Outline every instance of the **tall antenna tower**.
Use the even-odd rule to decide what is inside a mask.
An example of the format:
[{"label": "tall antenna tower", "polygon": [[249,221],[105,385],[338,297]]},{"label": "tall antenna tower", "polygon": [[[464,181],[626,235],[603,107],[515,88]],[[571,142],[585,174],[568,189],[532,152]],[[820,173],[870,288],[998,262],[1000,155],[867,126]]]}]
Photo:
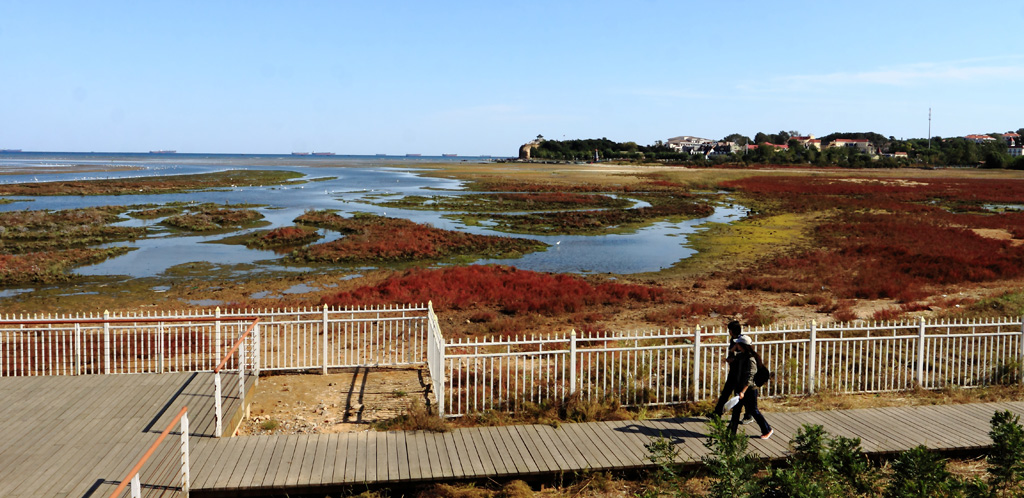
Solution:
[{"label": "tall antenna tower", "polygon": [[930,150],[931,134],[931,120],[932,120],[931,116],[932,112],[931,108],[929,108],[928,119],[928,150]]}]

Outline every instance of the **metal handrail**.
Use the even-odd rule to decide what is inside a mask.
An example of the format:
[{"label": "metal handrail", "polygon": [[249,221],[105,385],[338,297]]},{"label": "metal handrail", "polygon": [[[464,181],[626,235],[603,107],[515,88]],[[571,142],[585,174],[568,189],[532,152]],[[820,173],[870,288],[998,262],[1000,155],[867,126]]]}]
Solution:
[{"label": "metal handrail", "polygon": [[[245,361],[244,342],[257,327],[260,321],[258,316],[239,337],[214,370],[215,400],[216,437],[221,437],[223,430],[223,418],[222,385],[220,372],[238,349],[243,348],[240,354],[238,369],[239,371],[239,398],[244,406]],[[257,343],[253,353],[258,355],[258,335],[256,335]],[[258,365],[253,365],[257,370],[257,380],[258,378]]]},{"label": "metal handrail", "polygon": [[[182,458],[182,489],[187,493],[190,485],[188,449],[188,429],[187,406],[185,406],[170,423],[133,468],[129,472],[125,478],[114,491],[110,494],[110,498],[117,498],[129,484],[136,480],[134,488],[138,486],[137,481],[139,472],[143,466],[167,436],[175,425],[180,421],[182,422],[183,457]],[[133,490],[133,496],[136,496],[134,489]]]},{"label": "metal handrail", "polygon": [[239,348],[241,344],[252,332],[260,321],[260,317],[255,317],[250,325],[244,333],[236,340],[231,349],[227,352],[218,365],[214,370],[214,373],[218,373],[226,364],[234,353]]}]

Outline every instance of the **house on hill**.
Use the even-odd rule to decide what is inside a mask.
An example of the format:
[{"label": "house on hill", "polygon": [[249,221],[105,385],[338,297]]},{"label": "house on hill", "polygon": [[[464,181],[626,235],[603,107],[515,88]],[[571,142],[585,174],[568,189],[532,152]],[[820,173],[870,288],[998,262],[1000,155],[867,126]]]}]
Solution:
[{"label": "house on hill", "polygon": [[790,140],[795,140],[806,148],[814,148],[820,151],[821,149],[821,140],[815,138],[813,134],[806,136],[794,136],[790,137]]},{"label": "house on hill", "polygon": [[996,139],[988,135],[978,134],[973,134],[967,135],[964,138],[979,144],[983,144],[989,142],[995,141]]},{"label": "house on hill", "polygon": [[689,136],[676,136],[678,137],[669,138],[666,143],[666,146],[677,152],[691,152],[695,149],[699,149],[703,146],[714,144],[716,141],[704,138]]},{"label": "house on hill", "polygon": [[829,147],[845,147],[854,148],[866,154],[873,155],[875,148],[868,139],[837,139],[829,144]]}]

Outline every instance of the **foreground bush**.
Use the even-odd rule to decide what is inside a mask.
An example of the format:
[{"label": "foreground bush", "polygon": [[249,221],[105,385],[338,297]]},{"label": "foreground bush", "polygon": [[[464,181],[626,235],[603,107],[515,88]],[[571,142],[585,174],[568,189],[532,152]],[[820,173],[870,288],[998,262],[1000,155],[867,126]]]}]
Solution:
[{"label": "foreground bush", "polygon": [[[718,497],[813,497],[856,496],[915,497],[987,497],[1024,495],[1024,427],[1019,426],[1019,417],[1008,411],[996,412],[991,420],[993,447],[988,456],[988,479],[967,480],[953,475],[947,468],[946,459],[922,446],[902,452],[886,467],[879,468],[867,459],[857,438],[830,437],[820,425],[804,425],[790,443],[792,453],[785,465],[760,469],[747,450],[748,436],[732,434],[723,420],[715,416],[708,422],[708,438],[704,445],[712,451],[703,459],[709,479],[707,495]],[[674,496],[685,496],[685,478],[675,459],[679,451],[663,438],[655,438],[647,447],[651,460],[658,468],[652,478],[653,488],[641,496],[658,496],[667,491]]]}]

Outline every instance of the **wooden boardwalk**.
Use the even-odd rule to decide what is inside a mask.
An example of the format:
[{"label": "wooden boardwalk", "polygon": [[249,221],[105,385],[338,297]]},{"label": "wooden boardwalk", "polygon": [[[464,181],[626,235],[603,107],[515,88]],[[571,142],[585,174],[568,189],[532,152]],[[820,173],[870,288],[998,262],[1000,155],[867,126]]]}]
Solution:
[{"label": "wooden boardwalk", "polygon": [[[195,490],[234,492],[296,488],[308,489],[364,483],[397,483],[510,476],[529,476],[590,470],[621,470],[651,467],[645,445],[660,436],[668,439],[680,449],[680,462],[698,462],[709,451],[702,445],[706,438],[706,418],[676,418],[657,420],[562,424],[556,428],[546,425],[529,425],[458,429],[448,433],[408,432],[367,432],[340,434],[242,437],[200,442],[199,451],[209,456],[197,465],[205,470],[196,473]],[[941,406],[909,407],[765,414],[776,431],[771,440],[757,440],[755,423],[742,428],[753,438],[749,449],[763,459],[784,459],[788,454],[788,444],[803,424],[820,424],[832,435],[861,438],[864,451],[875,454],[897,453],[922,444],[940,451],[980,450],[990,445],[989,422],[995,410],[1008,410],[1024,415],[1024,402]]]},{"label": "wooden boardwalk", "polygon": [[[705,453],[706,419],[694,418],[548,425],[529,425],[459,429],[444,434],[419,431],[213,438],[212,374],[165,374],[157,375],[8,378],[0,379],[0,395],[6,401],[0,409],[0,496],[34,496],[106,497],[182,405],[188,405],[193,432],[191,456],[192,491],[195,496],[253,496],[272,491],[311,492],[364,483],[401,484],[428,481],[547,475],[592,470],[635,469],[650,466],[644,445],[657,437],[665,437],[680,449],[680,461],[697,463]],[[1008,410],[1024,415],[1024,402],[995,403],[765,414],[776,431],[771,440],[752,439],[750,449],[764,459],[785,459],[789,442],[803,424],[820,424],[831,434],[859,438],[868,453],[895,453],[923,444],[935,450],[980,450],[989,446],[989,421],[996,410]],[[145,496],[175,496],[177,443],[165,444],[163,471],[142,469]],[[752,425],[741,428],[753,437],[757,429]]]},{"label": "wooden boardwalk", "polygon": [[[103,375],[0,378],[0,483],[0,497],[108,497],[183,406],[189,406],[192,453],[198,440],[215,439],[214,382],[212,373],[180,373],[174,374]],[[170,487],[180,485],[180,431],[177,426],[142,471],[141,479],[146,496],[181,495]],[[225,419],[240,413],[241,404],[237,397],[225,397]],[[223,377],[226,386],[234,378],[235,386],[238,377]]]}]

